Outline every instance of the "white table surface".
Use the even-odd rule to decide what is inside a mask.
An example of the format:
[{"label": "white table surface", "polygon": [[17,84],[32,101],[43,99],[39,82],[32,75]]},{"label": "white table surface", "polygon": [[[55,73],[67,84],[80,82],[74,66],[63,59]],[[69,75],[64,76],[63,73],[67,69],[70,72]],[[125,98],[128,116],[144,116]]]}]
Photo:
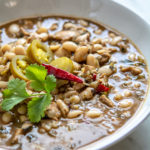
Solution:
[{"label": "white table surface", "polygon": [[[150,115],[133,133],[126,138],[120,142],[116,144],[107,150],[150,150]],[[141,16],[147,21],[150,23],[150,0],[113,0],[115,1],[122,4],[131,9],[135,12]]]}]

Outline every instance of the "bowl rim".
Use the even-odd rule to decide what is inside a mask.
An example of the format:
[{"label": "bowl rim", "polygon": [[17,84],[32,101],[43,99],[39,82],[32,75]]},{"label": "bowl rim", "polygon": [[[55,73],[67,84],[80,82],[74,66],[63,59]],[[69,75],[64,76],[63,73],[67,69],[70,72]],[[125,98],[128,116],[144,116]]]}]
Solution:
[{"label": "bowl rim", "polygon": [[[125,138],[127,136],[136,129],[137,126],[143,122],[141,121],[144,121],[150,114],[150,109],[147,109],[147,110],[142,118],[138,118],[140,119],[127,131],[123,133],[125,134],[122,134],[116,138],[112,139],[112,141],[108,142],[106,146],[106,144],[101,146],[99,146],[101,145],[96,143],[102,140],[103,139],[97,140],[96,141],[89,144],[82,146],[84,147],[78,148],[81,150],[87,150],[104,149],[109,148],[111,146]],[[134,11],[129,8],[121,3],[119,3],[115,1],[111,0],[107,0],[108,3],[111,3],[117,5],[123,9],[125,10],[123,11],[128,11],[140,19],[140,21],[144,23],[150,27],[150,22],[149,22],[142,17],[141,15]],[[141,110],[143,106],[147,100],[148,98],[148,94],[150,94],[150,82],[147,84],[149,84],[148,87],[147,94],[144,101],[142,105],[142,107],[140,107]],[[94,21],[99,22],[109,27],[109,25],[108,25],[102,21],[97,21],[97,20],[86,17],[84,18],[90,19]],[[2,148],[1,146],[0,150],[7,150],[7,148],[1,149]],[[9,22],[7,21],[4,22],[4,23],[0,23],[1,24],[5,24],[5,22]],[[148,74],[150,75],[150,73],[148,69]],[[102,139],[109,137],[107,136]],[[139,112],[137,113],[140,113],[140,109]],[[115,134],[115,133],[116,132],[112,133]],[[77,16],[72,16],[75,17]],[[111,25],[110,27],[112,28]],[[131,118],[132,119],[133,115]],[[101,0],[103,1],[105,0]],[[149,77],[150,80],[150,76]]]}]

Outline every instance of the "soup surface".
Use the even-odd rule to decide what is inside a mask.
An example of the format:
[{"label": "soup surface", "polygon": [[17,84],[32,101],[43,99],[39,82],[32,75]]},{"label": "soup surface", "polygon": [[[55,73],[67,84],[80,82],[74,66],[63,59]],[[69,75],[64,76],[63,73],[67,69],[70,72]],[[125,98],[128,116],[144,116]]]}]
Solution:
[{"label": "soup surface", "polygon": [[[127,38],[113,30],[92,21],[75,18],[52,16],[54,17],[41,17],[26,19],[21,19],[4,25],[0,27],[0,100],[2,104],[0,110],[0,146],[10,149],[25,150],[64,150],[75,149],[114,133],[119,128],[125,124],[127,120],[132,117],[135,112],[145,99],[148,86],[148,76],[147,67],[144,58],[132,43]],[[45,78],[44,74],[38,73],[46,70],[50,74],[54,75]],[[44,96],[47,92],[46,98],[47,104],[44,103]],[[42,83],[49,86],[47,88],[43,87]],[[57,85],[53,88],[53,83]]]}]

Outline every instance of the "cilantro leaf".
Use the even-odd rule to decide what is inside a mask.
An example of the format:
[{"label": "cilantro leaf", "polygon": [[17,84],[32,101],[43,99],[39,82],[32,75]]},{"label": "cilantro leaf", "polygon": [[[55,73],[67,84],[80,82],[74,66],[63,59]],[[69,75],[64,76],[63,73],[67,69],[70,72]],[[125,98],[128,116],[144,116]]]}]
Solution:
[{"label": "cilantro leaf", "polygon": [[52,91],[56,86],[56,79],[53,75],[49,75],[46,77],[45,84],[45,89],[48,93]]},{"label": "cilantro leaf", "polygon": [[26,74],[27,78],[31,80],[35,80],[44,81],[47,74],[47,71],[44,66],[40,66],[36,64],[32,64],[26,68]]},{"label": "cilantro leaf", "polygon": [[32,88],[36,91],[41,91],[45,89],[44,87],[44,83],[47,73],[47,71],[44,66],[40,66],[36,64],[33,64],[29,66],[26,68],[26,76],[30,81],[31,79],[31,84],[30,84]]},{"label": "cilantro leaf", "polygon": [[36,64],[31,64],[33,65],[28,66],[26,70],[26,75],[29,80],[31,80],[31,87],[36,91],[44,91],[46,92],[42,93],[43,96],[39,96],[41,95],[41,93],[37,93],[32,95],[29,95],[26,90],[26,82],[22,80],[18,79],[12,79],[8,84],[8,88],[3,91],[3,100],[1,104],[3,110],[9,111],[11,109],[16,105],[21,102],[27,98],[32,97],[31,101],[28,102],[28,116],[31,122],[39,122],[44,115],[45,115],[44,112],[46,109],[46,108],[51,102],[52,97],[51,97],[50,93],[56,86],[56,78],[52,75],[48,75],[47,77],[47,71],[44,66],[40,66]]},{"label": "cilantro leaf", "polygon": [[37,97],[33,98],[32,99],[28,104],[28,115],[29,119],[33,122],[39,122],[44,115],[45,115],[44,112],[45,111],[47,106],[50,104],[51,100],[51,95],[49,94],[47,94],[41,97]]},{"label": "cilantro leaf", "polygon": [[16,105],[24,100],[29,97],[28,93],[27,93],[25,88],[26,86],[26,82],[22,80],[18,79],[13,79],[9,81],[8,84],[8,89],[5,89],[3,92],[3,98],[4,98],[2,102],[2,106],[1,104],[3,110],[9,111],[10,110]]},{"label": "cilantro leaf", "polygon": [[3,93],[3,98],[5,98],[11,95],[12,93],[9,89],[5,89],[2,93]]}]

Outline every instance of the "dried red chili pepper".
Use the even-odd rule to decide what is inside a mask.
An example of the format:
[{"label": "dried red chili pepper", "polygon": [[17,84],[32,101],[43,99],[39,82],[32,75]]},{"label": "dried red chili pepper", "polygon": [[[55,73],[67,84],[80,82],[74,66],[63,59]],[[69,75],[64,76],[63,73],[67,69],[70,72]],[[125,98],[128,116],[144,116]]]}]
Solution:
[{"label": "dried red chili pepper", "polygon": [[110,89],[102,84],[99,84],[96,90],[97,93],[102,92],[106,92]]},{"label": "dried red chili pepper", "polygon": [[72,81],[80,83],[83,83],[83,80],[76,76],[70,73],[58,68],[54,67],[50,65],[45,64],[41,64],[47,69],[49,75],[50,74],[51,74],[55,76],[56,78],[66,80]]},{"label": "dried red chili pepper", "polygon": [[97,76],[96,74],[93,74],[93,81],[95,81]]}]

